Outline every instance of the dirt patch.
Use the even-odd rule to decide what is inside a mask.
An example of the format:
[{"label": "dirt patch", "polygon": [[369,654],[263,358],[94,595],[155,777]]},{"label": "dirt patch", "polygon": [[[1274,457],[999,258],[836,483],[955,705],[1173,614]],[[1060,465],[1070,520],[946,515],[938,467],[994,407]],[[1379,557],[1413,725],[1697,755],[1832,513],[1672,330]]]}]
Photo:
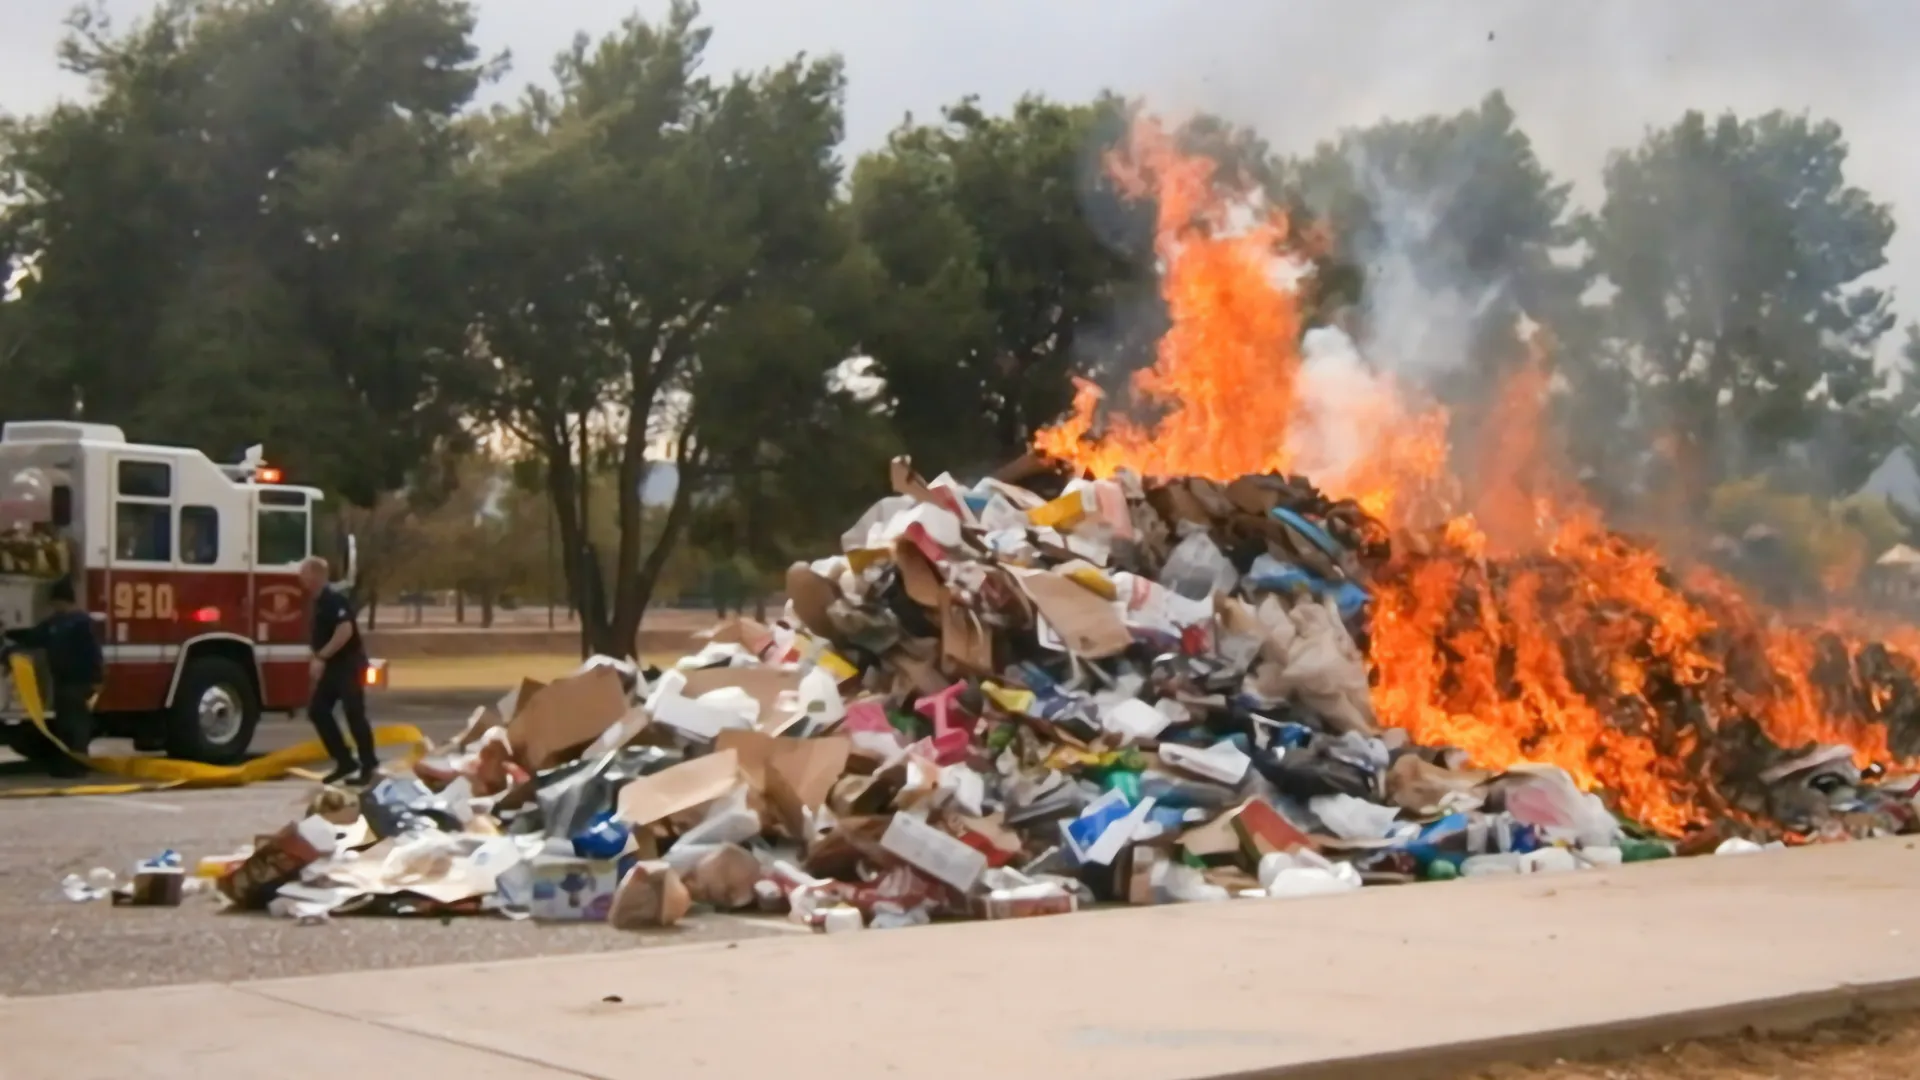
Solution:
[{"label": "dirt patch", "polygon": [[1920,1013],[1863,1013],[1791,1033],[1752,1034],[1679,1043],[1653,1051],[1616,1058],[1521,1067],[1502,1066],[1464,1074],[1457,1080],[1905,1080],[1920,1076]]}]

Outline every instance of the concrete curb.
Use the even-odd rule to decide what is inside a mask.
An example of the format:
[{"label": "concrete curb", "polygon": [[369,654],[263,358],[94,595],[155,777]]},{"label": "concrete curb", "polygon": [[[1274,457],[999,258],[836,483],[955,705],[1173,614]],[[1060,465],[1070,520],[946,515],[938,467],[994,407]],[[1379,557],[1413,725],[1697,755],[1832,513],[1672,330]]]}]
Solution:
[{"label": "concrete curb", "polygon": [[1842,984],[1826,990],[1612,1022],[1531,1032],[1520,1035],[1417,1048],[1263,1069],[1211,1074],[1193,1080],[1370,1080],[1387,1075],[1399,1080],[1445,1080],[1492,1067],[1537,1065],[1565,1059],[1596,1060],[1616,1059],[1680,1042],[1715,1038],[1748,1032],[1790,1033],[1860,1014],[1920,1010],[1919,977],[1872,984]]}]

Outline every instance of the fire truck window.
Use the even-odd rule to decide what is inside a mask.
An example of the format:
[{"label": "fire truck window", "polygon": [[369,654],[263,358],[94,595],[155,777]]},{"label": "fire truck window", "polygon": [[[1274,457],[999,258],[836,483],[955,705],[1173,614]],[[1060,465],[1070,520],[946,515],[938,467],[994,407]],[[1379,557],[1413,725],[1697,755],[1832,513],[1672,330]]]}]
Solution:
[{"label": "fire truck window", "polygon": [[121,502],[117,504],[115,530],[116,557],[121,560],[148,562],[170,562],[172,558],[171,546],[172,534],[171,508],[163,503]]},{"label": "fire truck window", "polygon": [[122,496],[148,498],[169,498],[171,494],[171,467],[166,462],[122,461],[118,463],[118,494]]},{"label": "fire truck window", "polygon": [[180,524],[179,529],[181,562],[191,565],[212,565],[219,559],[219,518],[216,508],[204,506],[183,506],[180,511]]},{"label": "fire truck window", "polygon": [[308,515],[305,509],[291,510],[261,508],[257,521],[258,543],[257,564],[262,565],[288,565],[298,563],[309,555]]}]

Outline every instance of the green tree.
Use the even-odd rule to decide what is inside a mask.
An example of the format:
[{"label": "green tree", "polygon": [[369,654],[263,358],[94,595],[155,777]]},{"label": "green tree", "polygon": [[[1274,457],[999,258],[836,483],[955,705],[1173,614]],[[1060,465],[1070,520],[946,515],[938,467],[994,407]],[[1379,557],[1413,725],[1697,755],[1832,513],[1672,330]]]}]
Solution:
[{"label": "green tree", "polygon": [[1887,373],[1875,368],[1875,347],[1894,322],[1887,294],[1860,281],[1882,265],[1894,225],[1891,209],[1845,179],[1848,147],[1838,124],[1780,112],[1747,119],[1689,112],[1671,127],[1651,132],[1638,148],[1614,156],[1605,170],[1605,202],[1588,229],[1592,265],[1613,290],[1603,312],[1616,363],[1633,388],[1636,409],[1653,432],[1680,440],[1697,492],[1785,461],[1790,448],[1809,449],[1827,492],[1851,490],[1894,445],[1905,403],[1887,395]]},{"label": "green tree", "polygon": [[[887,462],[902,450],[894,428],[877,400],[880,389],[869,375],[842,373],[829,395],[819,395],[804,387],[793,393],[775,381],[749,382],[709,391],[726,394],[731,407],[763,418],[761,425],[744,424],[731,429],[744,435],[789,424],[789,437],[776,442],[749,436],[715,449],[713,474],[717,482],[695,516],[689,535],[703,551],[718,558],[740,560],[756,580],[769,578],[796,561],[839,549],[840,534],[876,499],[889,494]],[[778,322],[768,321],[758,331],[795,341]],[[790,402],[813,402],[812,409],[796,414]]]},{"label": "green tree", "polygon": [[882,272],[874,316],[862,341],[884,381],[896,427],[910,452],[932,471],[981,472],[1023,452],[1035,431],[1056,420],[1071,402],[1073,370],[1103,364],[1099,351],[1139,345],[1128,319],[1151,328],[1155,300],[1147,265],[1151,218],[1117,197],[1100,157],[1124,129],[1128,107],[1110,96],[1082,106],[1028,97],[1005,116],[989,116],[970,98],[943,110],[938,124],[906,124],[893,133],[886,148],[863,159],[856,167],[851,198],[857,227]]},{"label": "green tree", "polygon": [[[827,390],[827,371],[851,350],[820,344],[837,332],[843,284],[861,264],[837,206],[843,77],[839,61],[798,58],[768,70],[712,81],[696,73],[708,40],[694,4],[677,2],[659,23],[633,18],[597,44],[582,38],[556,62],[556,87],[536,89],[487,123],[476,180],[464,200],[478,248],[471,294],[477,342],[492,375],[487,411],[541,461],[563,541],[568,578],[584,601],[584,644],[601,651],[628,653],[653,590],[686,527],[717,450],[738,448],[741,423],[752,423],[759,442],[787,438],[758,411],[736,409],[730,389],[772,381],[788,389],[787,414],[799,417]],[[614,471],[617,537],[607,581],[592,580],[584,525],[593,519],[588,477],[603,463]],[[681,482],[659,527],[650,528],[640,500],[652,452],[674,463]],[[763,320],[823,328],[799,347],[749,329]]]},{"label": "green tree", "polygon": [[60,56],[66,67],[90,80],[91,98],[0,129],[9,197],[0,225],[0,252],[33,262],[10,320],[8,415],[77,416],[124,425],[137,437],[197,445],[223,458],[262,440],[285,465],[365,506],[400,483],[431,446],[460,434],[452,404],[464,332],[445,189],[467,150],[454,120],[494,68],[479,59],[472,42],[473,12],[458,0],[369,0],[344,7],[324,0],[166,0],[149,16],[120,33],[96,11],[77,12]]},{"label": "green tree", "polygon": [[1546,170],[1504,96],[1495,91],[1473,108],[1455,114],[1387,121],[1345,132],[1289,166],[1281,182],[1290,197],[1324,225],[1333,245],[1328,306],[1351,305],[1343,323],[1377,362],[1420,378],[1452,403],[1467,428],[1495,386],[1527,352],[1516,330],[1523,317],[1551,328],[1564,353],[1555,359],[1572,378],[1579,378],[1579,348],[1587,337],[1580,298],[1591,277],[1562,256],[1577,239],[1577,221],[1568,186]]}]

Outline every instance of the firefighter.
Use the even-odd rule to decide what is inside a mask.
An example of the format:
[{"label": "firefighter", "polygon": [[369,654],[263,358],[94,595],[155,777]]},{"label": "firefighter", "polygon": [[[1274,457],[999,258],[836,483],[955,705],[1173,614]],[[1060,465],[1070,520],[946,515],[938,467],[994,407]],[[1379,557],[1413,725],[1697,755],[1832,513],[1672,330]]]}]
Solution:
[{"label": "firefighter", "polygon": [[[340,590],[329,584],[329,567],[324,558],[310,557],[299,566],[299,580],[312,599],[310,676],[313,684],[308,713],[320,739],[337,766],[323,781],[331,785],[347,781],[363,786],[372,783],[377,776],[378,756],[366,706],[364,682],[368,659],[350,599]],[[333,714],[336,705],[343,707],[358,761],[343,739]]]},{"label": "firefighter", "polygon": [[[50,614],[35,627],[7,631],[5,636],[12,645],[43,651],[52,684],[49,695],[53,713],[47,720],[49,732],[76,756],[87,757],[93,733],[92,701],[102,685],[103,657],[90,614],[78,607],[72,580],[64,578],[50,586]],[[83,764],[62,753],[49,753],[48,771],[56,777],[71,778],[87,774]],[[44,745],[37,732],[30,737]]]}]

